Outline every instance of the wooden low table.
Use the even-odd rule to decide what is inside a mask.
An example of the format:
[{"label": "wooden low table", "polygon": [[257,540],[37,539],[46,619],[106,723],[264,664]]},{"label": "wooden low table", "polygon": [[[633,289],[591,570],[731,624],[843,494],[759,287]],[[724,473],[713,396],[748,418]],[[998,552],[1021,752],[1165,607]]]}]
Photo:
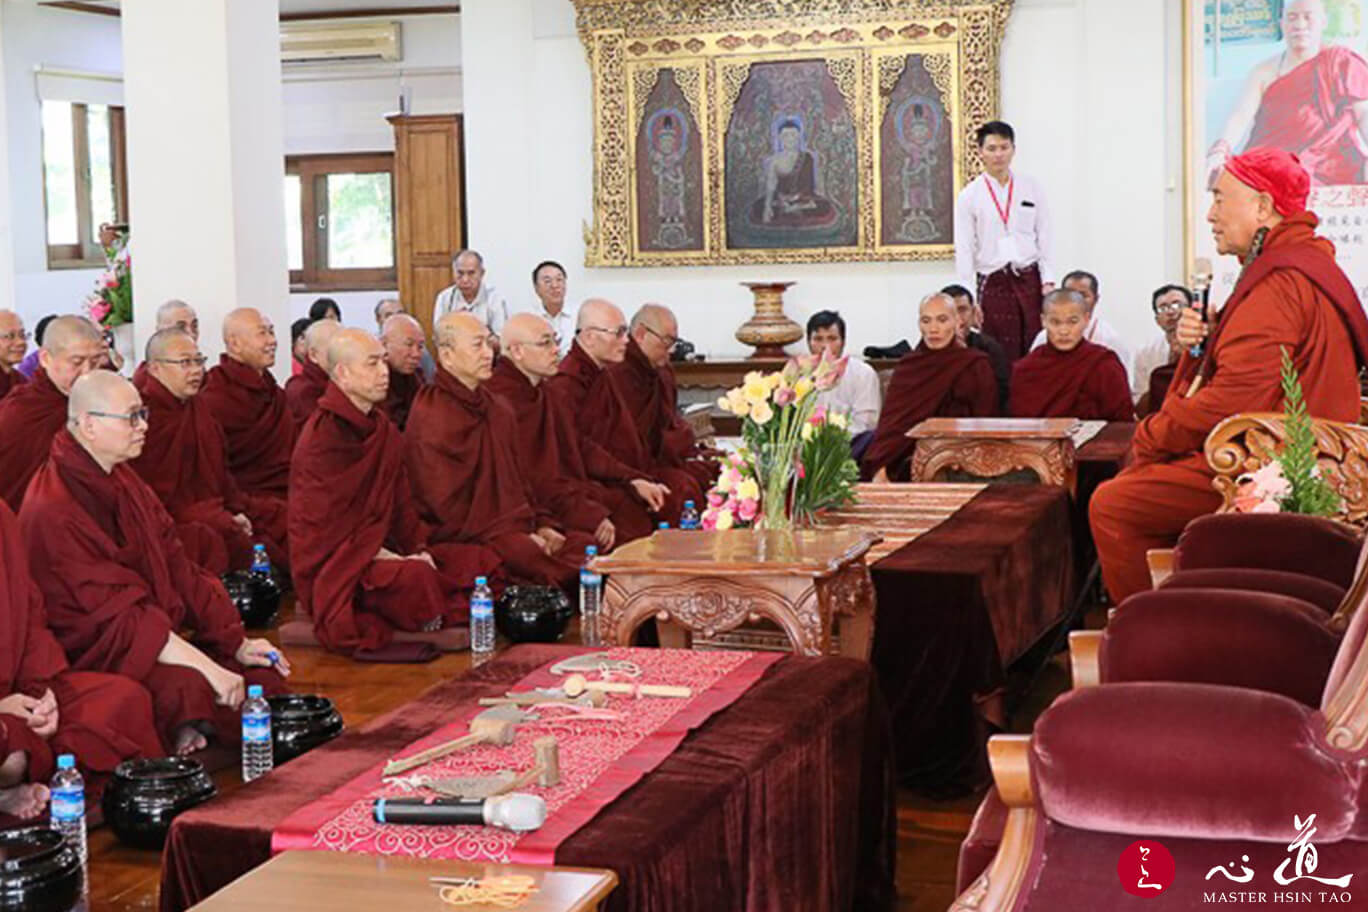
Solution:
[{"label": "wooden low table", "polygon": [[1043,483],[1066,487],[1072,493],[1076,488],[1077,465],[1073,434],[1080,423],[1077,419],[970,419],[933,418],[920,422],[906,434],[917,442],[911,468],[911,481],[932,482],[944,470],[958,470],[980,478],[995,478],[1014,471],[1029,470]]},{"label": "wooden low table", "polygon": [[662,530],[596,559],[594,566],[607,577],[599,628],[606,644],[629,644],[637,627],[653,616],[657,621],[662,646],[690,649],[695,632],[708,638],[765,619],[782,629],[796,653],[813,656],[828,655],[838,618],[840,655],[868,660],[874,628],[874,594],[865,555],[880,537],[863,529],[821,529],[787,533],[747,530],[707,531]]},{"label": "wooden low table", "polygon": [[517,908],[523,912],[590,912],[598,909],[619,882],[613,870],[581,868],[547,868],[513,865],[479,864],[329,852],[294,851],[282,853],[195,906],[191,912],[303,912],[323,909],[338,912],[384,909],[388,912],[428,912],[445,908],[430,877],[475,877],[525,875],[535,879],[538,892]]}]

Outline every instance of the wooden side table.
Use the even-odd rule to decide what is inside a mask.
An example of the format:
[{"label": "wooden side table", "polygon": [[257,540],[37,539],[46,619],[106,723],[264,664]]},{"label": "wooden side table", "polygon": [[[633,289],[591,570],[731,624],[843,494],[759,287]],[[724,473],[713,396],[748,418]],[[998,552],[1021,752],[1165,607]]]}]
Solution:
[{"label": "wooden side table", "polygon": [[840,654],[868,660],[872,643],[874,622],[874,591],[864,556],[880,537],[861,528],[772,532],[749,530],[705,531],[662,530],[597,559],[594,566],[607,577],[599,628],[606,644],[629,645],[637,626],[654,616],[663,647],[690,648],[694,632],[709,638],[766,618],[781,629],[796,653],[813,656],[829,654],[835,625],[839,622]]},{"label": "wooden side table", "polygon": [[917,442],[911,468],[911,481],[930,482],[943,470],[959,470],[978,477],[993,478],[1016,470],[1028,470],[1036,474],[1042,483],[1064,486],[1073,494],[1076,489],[1076,453],[1071,434],[1080,423],[1075,419],[968,419],[932,418],[919,423],[906,434]]},{"label": "wooden side table", "polygon": [[472,877],[524,875],[534,878],[538,889],[519,912],[594,912],[619,883],[615,872],[604,869],[552,868],[460,862],[320,851],[291,851],[280,854],[193,907],[191,912],[313,912],[322,908],[335,912],[385,910],[389,912],[431,912],[445,907],[429,877]]}]

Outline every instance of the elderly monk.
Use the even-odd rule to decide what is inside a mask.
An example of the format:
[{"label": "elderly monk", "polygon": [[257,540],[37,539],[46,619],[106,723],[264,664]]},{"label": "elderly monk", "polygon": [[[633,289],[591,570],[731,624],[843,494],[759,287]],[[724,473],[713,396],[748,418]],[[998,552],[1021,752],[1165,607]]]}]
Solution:
[{"label": "elderly monk", "polygon": [[327,353],[330,343],[342,327],[338,321],[330,319],[321,319],[313,322],[304,333],[306,355],[302,371],[290,378],[285,385],[285,394],[297,433],[313,412],[327,385],[329,379],[326,367]]},{"label": "elderly monk", "polygon": [[436,529],[429,538],[433,543],[483,544],[498,552],[509,580],[570,587],[592,539],[582,533],[557,529],[551,514],[535,502],[535,495],[519,464],[517,453],[517,420],[511,407],[483,387],[492,374],[493,352],[488,327],[471,313],[459,312],[445,315],[437,324],[438,368],[435,382],[418,392],[405,435],[405,457],[421,516]]},{"label": "elderly monk", "polygon": [[47,326],[39,353],[39,367],[31,382],[18,387],[0,402],[0,496],[14,511],[20,508],[29,481],[46,459],[53,439],[66,423],[67,395],[76,379],[97,369],[105,358],[105,346],[99,331],[87,318],[64,316],[55,319]]},{"label": "elderly monk", "polygon": [[1129,421],[1135,417],[1126,370],[1119,357],[1111,348],[1084,339],[1091,317],[1087,298],[1077,291],[1066,288],[1046,294],[1042,309],[1042,320],[1047,342],[1014,364],[1008,408],[1012,417],[1027,418],[1069,417],[1084,420]]},{"label": "elderly monk", "polygon": [[954,298],[941,292],[926,296],[919,305],[919,327],[922,338],[917,347],[898,362],[888,388],[878,426],[862,461],[862,477],[879,481],[908,479],[915,442],[905,435],[913,426],[930,417],[987,417],[998,413],[998,389],[990,360],[983,351],[967,347],[958,334],[959,319]]},{"label": "elderly monk", "polygon": [[4,397],[13,387],[27,382],[27,378],[17,370],[18,366],[23,360],[26,354],[28,337],[21,318],[14,311],[0,309],[0,398]]},{"label": "elderly monk", "polygon": [[519,313],[505,323],[501,348],[503,355],[485,387],[511,405],[517,418],[517,444],[522,465],[537,495],[566,526],[592,533],[603,550],[650,534],[652,525],[644,503],[646,498],[658,493],[658,486],[634,472],[593,441],[582,441],[574,425],[575,416],[555,403],[546,389],[546,382],[558,372],[558,347],[551,325],[535,314]]},{"label": "elderly monk", "polygon": [[647,449],[645,440],[618,385],[612,381],[608,368],[622,363],[626,356],[628,327],[621,311],[609,301],[590,298],[578,311],[576,336],[569,353],[561,362],[558,374],[548,382],[548,388],[559,408],[571,415],[578,426],[582,447],[589,441],[597,441],[614,457],[642,477],[663,486],[647,504],[658,519],[677,524],[685,500],[702,503],[702,487],[687,471],[658,463]]},{"label": "elderly monk", "polygon": [[254,544],[264,544],[274,565],[288,571],[286,500],[269,495],[247,495],[238,489],[227,469],[225,434],[199,394],[205,379],[205,360],[191,334],[176,328],[159,330],[148,342],[143,370],[133,380],[149,413],[149,425],[141,454],[129,464],[153,490],[172,517],[189,557],[216,574],[249,568]]},{"label": "elderly monk", "polygon": [[341,330],[328,348],[327,363],[331,380],[301,434],[293,456],[290,489],[290,538],[296,559],[295,582],[300,602],[312,619],[317,638],[330,650],[365,657],[387,646],[399,632],[433,631],[466,622],[469,586],[475,576],[498,568],[500,556],[480,546],[450,545],[428,550],[427,533],[415,510],[404,460],[402,436],[379,407],[386,397],[388,373],[383,345],[373,337],[359,330]]},{"label": "elderly monk", "polygon": [[1208,432],[1221,420],[1238,412],[1281,411],[1280,352],[1285,349],[1296,367],[1309,413],[1316,418],[1352,422],[1359,417],[1358,367],[1368,362],[1368,323],[1353,286],[1335,262],[1333,244],[1313,234],[1318,219],[1305,208],[1311,181],[1294,156],[1280,150],[1260,149],[1229,159],[1214,185],[1209,218],[1219,253],[1238,256],[1243,269],[1210,334],[1197,309],[1189,307],[1180,318],[1177,336],[1184,349],[1199,342],[1205,346],[1199,358],[1185,350],[1161,408],[1139,424],[1132,444],[1131,463],[1118,477],[1100,487],[1090,503],[1091,523],[1105,582],[1114,602],[1150,587],[1145,551],[1170,546],[1190,519],[1215,510],[1221,503],[1202,449]]},{"label": "elderly monk", "polygon": [[184,301],[177,299],[170,299],[161,305],[156,312],[156,330],[177,329],[189,334],[197,344],[199,337],[199,323],[196,310]]},{"label": "elderly monk", "polygon": [[290,458],[296,435],[284,392],[277,384],[270,370],[275,361],[277,346],[273,324],[255,309],[241,308],[230,312],[224,320],[223,335],[226,350],[217,366],[208,372],[202,396],[227,436],[228,468],[239,488],[250,494],[267,494],[284,498],[287,492]]},{"label": "elderly monk", "polygon": [[170,518],[151,489],[125,463],[139,455],[145,435],[147,415],[135,386],[117,375],[99,370],[74,383],[68,405],[68,426],[53,439],[50,458],[35,476],[19,518],[29,549],[30,563],[46,601],[50,627],[76,669],[115,673],[140,682],[151,692],[157,725],[167,745],[182,755],[204,747],[207,733],[233,744],[240,731],[239,709],[247,680],[279,693],[289,664],[268,640],[246,638],[238,614],[219,580],[187,558]]},{"label": "elderly monk", "polygon": [[388,391],[380,407],[397,428],[403,431],[416,394],[424,383],[420,370],[425,349],[425,334],[419,321],[407,313],[397,313],[387,318],[381,332],[381,338],[389,371]]}]

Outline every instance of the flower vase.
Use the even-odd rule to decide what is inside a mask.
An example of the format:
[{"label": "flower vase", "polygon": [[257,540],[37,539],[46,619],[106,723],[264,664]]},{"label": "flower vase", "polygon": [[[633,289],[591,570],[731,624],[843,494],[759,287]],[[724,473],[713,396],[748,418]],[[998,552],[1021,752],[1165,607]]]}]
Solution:
[{"label": "flower vase", "polygon": [[796,449],[787,445],[767,445],[756,455],[755,468],[761,492],[761,511],[754,526],[759,529],[789,531],[793,528],[792,506],[794,489],[796,482]]}]

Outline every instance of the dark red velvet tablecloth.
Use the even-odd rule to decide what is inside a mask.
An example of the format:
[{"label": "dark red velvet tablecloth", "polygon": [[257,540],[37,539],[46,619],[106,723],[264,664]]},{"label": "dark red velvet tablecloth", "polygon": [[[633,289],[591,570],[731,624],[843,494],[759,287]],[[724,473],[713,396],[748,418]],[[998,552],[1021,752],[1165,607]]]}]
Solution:
[{"label": "dark red velvet tablecloth", "polygon": [[[892,908],[896,829],[888,721],[871,667],[851,659],[787,657],[770,668],[743,696],[691,733],[671,756],[559,846],[555,860],[560,865],[612,868],[621,880],[605,908],[620,910],[876,910]],[[435,687],[411,703],[284,766],[263,779],[175,819],[164,851],[160,903],[163,912],[184,910],[269,859],[272,829],[295,810],[336,788],[438,726],[480,697],[497,694],[545,663],[583,650],[577,646],[519,646],[461,677]]]}]

